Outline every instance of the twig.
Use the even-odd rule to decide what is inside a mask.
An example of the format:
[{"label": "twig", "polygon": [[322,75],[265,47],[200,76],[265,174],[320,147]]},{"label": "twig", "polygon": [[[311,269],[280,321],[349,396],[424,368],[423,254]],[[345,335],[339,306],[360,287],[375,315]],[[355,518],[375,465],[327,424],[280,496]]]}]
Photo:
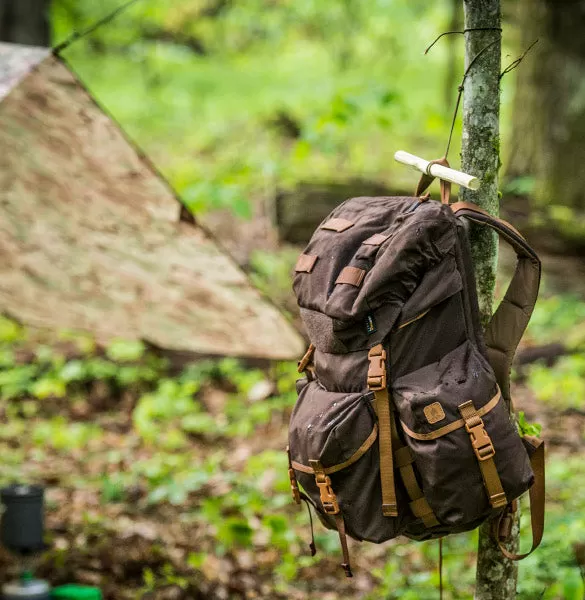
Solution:
[{"label": "twig", "polygon": [[499,76],[499,80],[501,80],[503,76],[511,71],[517,67],[532,48],[538,43],[539,39],[537,38],[524,52],[522,55],[517,58],[504,69]]},{"label": "twig", "polygon": [[127,2],[119,6],[110,13],[106,15],[101,19],[81,32],[74,31],[66,40],[52,49],[53,54],[57,55],[76,41],[92,33],[103,25],[108,23],[132,5],[139,0],[130,0]]},{"label": "twig", "polygon": [[444,32],[439,35],[426,49],[424,53],[426,55],[435,44],[444,36],[454,34],[464,34],[469,31],[502,31],[502,28],[485,27],[487,28],[467,28],[463,30],[456,30]]},{"label": "twig", "polygon": [[466,78],[475,62],[491,47],[495,44],[500,41],[500,37],[488,44],[478,52],[469,64],[465,71],[458,89],[458,95],[456,103],[447,144],[444,156],[447,157],[448,155],[453,134],[455,124],[462,95]]}]

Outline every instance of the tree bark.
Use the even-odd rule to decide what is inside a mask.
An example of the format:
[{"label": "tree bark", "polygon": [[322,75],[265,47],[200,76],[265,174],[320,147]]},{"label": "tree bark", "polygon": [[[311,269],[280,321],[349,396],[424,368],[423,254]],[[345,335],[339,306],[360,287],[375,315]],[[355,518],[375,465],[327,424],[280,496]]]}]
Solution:
[{"label": "tree bark", "polygon": [[531,194],[543,205],[558,204],[585,211],[585,172],[582,167],[585,161],[585,145],[581,142],[585,136],[585,106],[583,81],[585,81],[585,38],[581,32],[585,16],[585,7],[580,0],[523,0],[517,4],[517,18],[522,30],[521,43],[524,50],[538,38],[538,43],[524,59],[518,71],[513,113],[513,126],[510,144],[511,150],[507,178],[530,176],[534,178]]},{"label": "tree bark", "polygon": [[50,44],[49,11],[50,0],[0,0],[0,41],[36,46],[48,47]]},{"label": "tree bark", "polygon": [[[465,29],[494,28],[490,30],[465,32],[465,61],[466,69],[471,66],[464,85],[463,110],[462,170],[477,176],[483,181],[478,191],[463,189],[461,195],[464,201],[474,202],[492,214],[497,216],[499,208],[498,188],[499,152],[499,130],[501,47],[501,13],[500,0],[464,0]],[[480,527],[477,567],[475,600],[511,600],[516,597],[517,567],[515,563],[506,559],[490,536],[490,521]],[[497,237],[491,230],[471,227],[470,234],[482,321],[485,325],[491,316],[497,264]],[[518,525],[516,521],[510,547],[518,547]]]}]

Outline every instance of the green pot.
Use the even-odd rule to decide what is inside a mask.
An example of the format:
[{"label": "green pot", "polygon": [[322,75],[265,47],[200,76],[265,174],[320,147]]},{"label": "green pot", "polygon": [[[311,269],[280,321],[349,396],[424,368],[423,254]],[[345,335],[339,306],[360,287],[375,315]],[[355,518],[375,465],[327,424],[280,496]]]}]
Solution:
[{"label": "green pot", "polygon": [[92,586],[86,586],[74,584],[68,584],[66,585],[58,586],[51,591],[51,600],[102,600],[103,597],[100,589]]}]

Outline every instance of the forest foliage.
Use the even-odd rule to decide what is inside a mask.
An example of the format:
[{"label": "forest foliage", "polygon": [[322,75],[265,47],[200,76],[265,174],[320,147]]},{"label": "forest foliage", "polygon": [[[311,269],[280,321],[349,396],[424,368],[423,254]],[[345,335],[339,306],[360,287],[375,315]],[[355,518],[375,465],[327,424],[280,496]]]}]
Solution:
[{"label": "forest foliage", "polygon": [[[296,365],[285,363],[260,368],[234,359],[215,359],[179,366],[145,343],[118,339],[103,347],[89,335],[63,331],[57,336],[34,331],[4,317],[0,318],[0,447],[4,461],[0,481],[41,481],[70,495],[49,494],[48,510],[54,545],[41,568],[66,582],[98,561],[102,587],[119,599],[175,586],[187,594],[243,591],[269,598],[349,597],[347,582],[339,583],[337,537],[316,525],[317,557],[307,556],[308,515],[291,503],[285,452],[286,426],[295,398]],[[313,0],[140,0],[112,22],[71,45],[63,54],[98,100],[158,166],[197,217],[223,207],[243,219],[253,218],[257,205],[305,181],[335,181],[357,177],[380,181],[397,190],[410,189],[413,175],[393,162],[394,150],[403,149],[431,158],[442,155],[451,121],[455,91],[462,65],[462,41],[440,41],[427,56],[423,50],[450,23],[449,3],[418,0],[340,0],[332,3]],[[585,590],[585,504],[580,484],[585,472],[581,455],[585,446],[583,431],[576,432],[572,445],[549,455],[548,522],[542,548],[520,565],[519,599],[582,600]],[[528,347],[563,342],[566,352],[551,368],[545,361],[515,369],[516,385],[538,401],[538,419],[520,413],[520,426],[534,433],[568,410],[580,416],[585,389],[585,301],[577,294],[559,294],[551,287],[537,306],[525,342]],[[411,600],[436,596],[438,547],[433,541],[419,544],[401,542],[379,547],[354,545],[362,598]],[[297,249],[284,248],[280,253],[252,252],[249,265],[253,282],[286,309],[292,309],[289,274]],[[53,0],[51,18],[55,45],[81,31],[118,6],[118,0]],[[473,589],[476,533],[450,537],[445,543],[446,598],[470,598]],[[138,523],[145,549],[139,559],[121,555],[117,566],[103,558],[119,545],[120,528],[130,528],[125,516]],[[503,80],[503,140],[509,133],[513,77]],[[506,29],[504,57],[514,58],[514,30]],[[526,178],[510,183],[510,191],[528,191],[533,182]],[[165,535],[175,530],[188,538],[178,546]],[[95,543],[76,544],[75,535]],[[458,122],[453,139],[461,137]],[[524,513],[523,531],[530,529]]]}]

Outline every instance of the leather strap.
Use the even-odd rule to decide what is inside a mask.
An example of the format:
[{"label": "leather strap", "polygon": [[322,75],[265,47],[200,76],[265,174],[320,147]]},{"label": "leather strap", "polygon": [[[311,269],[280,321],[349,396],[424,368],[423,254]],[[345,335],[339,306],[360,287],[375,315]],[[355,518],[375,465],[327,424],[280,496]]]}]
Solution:
[{"label": "leather strap", "polygon": [[472,401],[468,401],[458,406],[459,411],[465,422],[465,427],[469,435],[481,472],[484,483],[492,508],[502,508],[506,506],[507,500],[493,457],[495,456],[495,450],[482,420],[474,406]]},{"label": "leather strap", "polygon": [[344,231],[354,226],[354,223],[346,219],[342,218],[332,218],[327,221],[321,225],[320,229],[331,230],[339,233]]},{"label": "leather strap", "polygon": [[[498,537],[497,541],[500,549],[504,556],[511,560],[520,560],[528,556],[540,545],[544,531],[545,503],[545,456],[544,451],[545,445],[543,441],[537,438],[525,436],[536,448],[531,457],[531,463],[535,478],[532,486],[529,491],[531,518],[532,539],[533,538],[531,549],[527,552],[522,554],[511,553],[503,546],[502,542]],[[498,530],[501,521],[505,514],[504,512],[498,519],[497,524]]]},{"label": "leather strap", "polygon": [[319,460],[310,460],[311,467],[313,468],[315,475],[315,480],[319,490],[321,502],[324,510],[327,515],[334,517],[339,536],[344,561],[341,566],[344,568],[346,577],[352,577],[350,561],[345,524],[335,493],[331,487],[331,481],[328,475],[324,471],[323,467]]},{"label": "leather strap", "polygon": [[393,468],[392,433],[392,418],[389,395],[387,387],[386,368],[386,352],[380,343],[369,350],[368,358],[370,362],[367,378],[367,384],[369,389],[374,392],[379,431],[378,435],[380,459],[380,472],[382,496],[382,512],[384,516],[398,517],[397,503]]},{"label": "leather strap", "polygon": [[350,578],[353,577],[350,560],[349,551],[347,543],[347,538],[344,519],[342,514],[340,513],[335,515],[336,528],[337,527],[343,558],[343,562],[341,565],[345,572],[346,577]]},{"label": "leather strap", "polygon": [[313,359],[314,353],[316,348],[314,344],[311,343],[305,353],[301,359],[298,363],[297,368],[297,373],[304,373],[307,369],[307,368],[313,364]]},{"label": "leather strap", "polygon": [[[442,157],[442,158],[429,161],[427,168],[426,173],[423,173],[417,185],[415,196],[424,198],[424,200],[428,199],[428,194],[425,198],[421,196],[429,187],[435,178],[434,176],[430,174],[430,169],[432,165],[437,164],[447,167],[451,167],[446,157]],[[451,183],[441,179],[440,182],[440,188],[441,202],[444,204],[449,204],[451,192]]]},{"label": "leather strap", "polygon": [[363,245],[379,246],[385,242],[390,236],[389,234],[376,233],[371,236],[362,242]]},{"label": "leather strap", "polygon": [[288,460],[288,471],[289,479],[291,490],[292,497],[296,504],[300,504],[301,500],[301,493],[298,486],[298,482],[293,468],[291,455],[289,446],[287,446],[286,449]]},{"label": "leather strap", "polygon": [[299,257],[295,266],[295,272],[299,273],[300,272],[311,273],[318,258],[318,256],[314,255],[301,254]]},{"label": "leather strap", "polygon": [[517,347],[530,319],[538,295],[541,273],[541,263],[536,253],[517,230],[505,220],[490,215],[484,210],[473,203],[465,202],[457,202],[450,207],[458,217],[465,217],[474,222],[494,229],[501,237],[513,247],[517,255],[517,263],[515,271],[504,298],[493,315],[486,329],[485,336],[489,361],[494,371],[503,396],[510,403],[510,370]]},{"label": "leather strap", "polygon": [[339,284],[348,284],[356,287],[360,287],[366,274],[365,270],[355,267],[349,266],[345,266],[342,270],[334,283]]}]

